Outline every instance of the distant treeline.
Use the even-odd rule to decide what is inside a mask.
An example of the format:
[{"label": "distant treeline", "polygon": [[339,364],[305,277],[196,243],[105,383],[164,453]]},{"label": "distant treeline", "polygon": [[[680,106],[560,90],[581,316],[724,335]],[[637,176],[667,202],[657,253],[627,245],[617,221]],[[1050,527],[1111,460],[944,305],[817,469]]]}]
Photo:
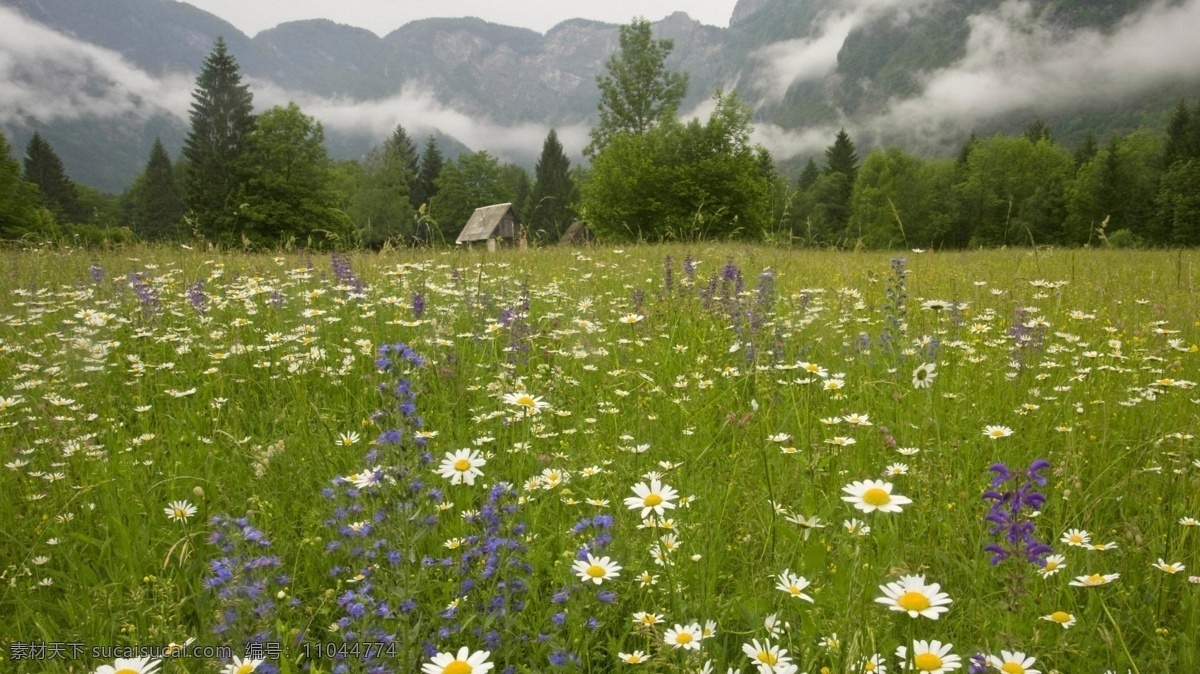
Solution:
[{"label": "distant treeline", "polygon": [[[838,132],[819,163],[811,158],[799,176],[779,175],[768,151],[749,142],[750,112],[733,94],[720,94],[708,124],[676,120],[688,78],[662,67],[672,42],[651,39],[648,23],[636,22],[621,29],[621,49],[598,80],[602,94],[600,122],[586,151],[591,166],[572,168],[553,129],[546,139],[534,174],[482,151],[445,161],[431,136],[421,151],[402,126],[361,161],[331,161],[321,125],[292,104],[252,115],[252,97],[223,41],[218,41],[197,79],[189,133],[180,157],[173,161],[157,141],[142,175],[124,194],[112,197],[70,180],[48,140],[35,133],[21,162],[0,133],[0,240],[63,240],[87,244],[136,240],[210,242],[225,246],[349,248],[451,243],[476,207],[513,202],[531,241],[555,243],[573,220],[585,219],[603,240],[747,239],[816,247],[947,248],[1012,245],[1192,246],[1200,244],[1200,105],[1178,104],[1165,133],[1143,130],[1098,141],[1091,136],[1073,151],[1056,143],[1051,129],[1037,120],[1020,136],[969,137],[956,158],[925,159],[895,147],[875,149],[862,158],[848,133]],[[656,91],[649,101],[630,93]]]}]

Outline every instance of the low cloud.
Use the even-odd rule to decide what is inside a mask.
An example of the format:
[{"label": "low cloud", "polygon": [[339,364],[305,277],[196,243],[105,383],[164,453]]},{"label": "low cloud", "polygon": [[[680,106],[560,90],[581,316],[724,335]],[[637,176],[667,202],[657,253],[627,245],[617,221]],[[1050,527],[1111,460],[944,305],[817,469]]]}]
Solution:
[{"label": "low cloud", "polygon": [[[1008,0],[995,11],[968,18],[970,31],[964,55],[954,65],[920,74],[921,93],[913,98],[891,100],[884,112],[871,118],[846,120],[844,126],[862,144],[895,143],[916,151],[942,151],[961,141],[971,129],[1019,112],[1033,117],[1112,104],[1176,82],[1200,82],[1200,41],[1196,37],[1196,26],[1200,26],[1200,0],[1177,3],[1161,1],[1125,18],[1108,32],[1088,29],[1066,33],[1047,24],[1027,0]],[[838,128],[826,126],[788,130],[766,124],[758,126],[757,137],[781,158],[817,154],[830,144]]]},{"label": "low cloud", "polygon": [[[167,114],[187,125],[196,73],[173,73],[159,78],[142,70],[117,53],[53,31],[10,8],[0,7],[0,124],[20,127],[29,117],[44,122],[92,118],[122,124]],[[258,111],[295,101],[305,113],[321,121],[328,132],[371,136],[383,141],[400,123],[416,138],[436,131],[456,139],[473,149],[486,149],[505,159],[526,160],[537,157],[550,126],[538,123],[507,125],[471,116],[441,103],[432,91],[410,82],[390,98],[372,100],[324,97],[306,92],[286,90],[266,80],[247,79]],[[578,155],[588,141],[588,126],[577,124],[557,128],[566,152]]]},{"label": "low cloud", "polygon": [[760,105],[781,101],[791,87],[802,82],[822,79],[836,71],[838,53],[853,30],[885,13],[890,13],[896,22],[905,23],[941,0],[846,0],[835,5],[820,17],[812,36],[773,43],[756,51],[751,55],[761,63],[754,77],[755,87],[761,96]]}]

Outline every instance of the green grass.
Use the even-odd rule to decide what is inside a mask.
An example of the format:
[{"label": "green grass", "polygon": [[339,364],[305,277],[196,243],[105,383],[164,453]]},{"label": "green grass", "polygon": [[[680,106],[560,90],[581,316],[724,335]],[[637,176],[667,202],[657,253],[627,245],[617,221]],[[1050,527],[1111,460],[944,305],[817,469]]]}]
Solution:
[{"label": "green grass", "polygon": [[[349,258],[367,290],[356,299],[332,277],[328,257],[206,253],[168,248],[0,253],[0,398],[20,400],[0,413],[0,522],[0,646],[42,641],[108,645],[232,644],[239,655],[246,629],[267,629],[287,640],[283,670],[295,672],[345,613],[336,600],[368,578],[376,601],[416,600],[415,611],[362,621],[397,635],[396,672],[418,671],[426,639],[443,651],[484,648],[483,631],[497,629],[496,671],[693,671],[705,663],[753,671],[741,645],[766,636],[762,620],[774,612],[787,626],[778,639],[802,673],[857,671],[864,655],[882,654],[891,672],[902,671],[894,649],[914,638],[952,643],[956,655],[1024,651],[1041,671],[1185,672],[1200,669],[1193,633],[1200,622],[1200,531],[1178,521],[1200,515],[1197,374],[1196,252],[1022,251],[907,254],[905,314],[896,315],[888,255],[783,251],[761,247],[704,245],[521,251],[411,251]],[[386,513],[367,538],[404,557],[395,564],[325,548],[332,539],[360,545],[325,523],[353,499],[321,497],[333,478],[361,472],[373,439],[396,422],[396,415],[372,419],[399,373],[375,370],[376,347],[397,341],[411,345],[428,363],[409,372],[435,463],[422,466],[408,427],[405,444],[381,448],[371,465],[411,469],[451,507],[385,482],[338,526]],[[498,577],[480,575],[454,620],[439,615],[461,593],[461,576],[420,559],[462,555],[441,545],[482,531],[458,513],[485,506],[489,485],[511,482],[523,500],[504,532],[526,548],[500,557],[527,560],[525,610],[497,617],[476,604],[499,592]],[[287,581],[268,622],[213,635],[224,602],[202,584],[219,552],[208,540],[215,514],[245,517],[269,538]],[[1020,557],[991,566],[985,500],[994,461],[1021,470],[1040,457],[1052,462],[1034,536],[1066,558],[1066,570],[1046,578]],[[668,568],[654,564],[648,550],[663,536],[622,503],[649,470],[694,502],[670,511],[679,545]],[[583,589],[571,571],[579,518],[612,515],[611,542],[602,553],[623,567],[620,577]],[[922,574],[954,600],[939,620],[913,619],[874,601],[900,574]],[[899,513],[860,513],[842,500],[844,485],[884,478],[913,501]],[[464,447],[489,454],[475,486],[453,485],[433,472],[444,454]],[[718,634],[691,652],[663,645],[663,627],[715,620]],[[74,660],[8,662],[17,672],[88,671],[113,661],[86,653]],[[745,280],[743,295],[701,296],[729,260]],[[810,580],[811,605],[777,590],[775,576],[786,569]],[[520,417],[501,395],[523,390],[552,405],[537,416]],[[1020,349],[1010,332],[1018,309],[1045,322]],[[1058,538],[1073,527],[1117,548],[1099,551],[1067,546]],[[161,306],[148,311],[129,282],[135,271],[148,277]],[[161,671],[216,671],[224,661],[174,658]],[[171,522],[162,509],[184,499],[199,509],[187,522]],[[572,474],[551,490],[526,484],[549,468]],[[631,621],[638,610],[663,614],[668,624],[646,630]],[[913,388],[913,369],[936,362],[932,388]],[[1071,587],[1073,577],[1120,573],[1104,587]],[[774,271],[774,301],[759,302],[760,272]],[[693,286],[683,285],[682,260],[690,254],[700,261]],[[828,523],[806,534],[782,509]],[[816,363],[828,377],[810,377],[776,364]],[[206,312],[193,308],[187,287],[203,279]],[[1067,630],[1040,618],[1060,609],[1077,618]],[[922,309],[932,299],[968,303],[960,312]],[[635,669],[616,657],[637,649],[652,657]],[[579,664],[551,668],[552,654],[570,651]],[[842,523],[855,518],[870,527],[869,535],[853,536]],[[868,414],[869,427],[821,420]],[[1012,437],[986,439],[987,425],[1010,426]],[[1171,575],[1152,566],[1159,558],[1188,568]],[[664,288],[663,260],[673,258],[673,289]],[[427,303],[420,323],[410,307],[415,292]],[[886,467],[906,463],[908,473],[882,478]],[[646,570],[659,578],[644,588],[635,577]],[[556,591],[574,586],[565,604],[552,602]],[[439,515],[431,527],[404,514]],[[501,314],[529,302],[513,324]],[[104,268],[105,280],[92,282],[91,264]],[[109,314],[88,326],[84,310]],[[338,444],[351,431],[362,438],[351,447]],[[615,591],[613,603],[599,601],[596,590]],[[834,374],[845,387],[825,390]]]}]

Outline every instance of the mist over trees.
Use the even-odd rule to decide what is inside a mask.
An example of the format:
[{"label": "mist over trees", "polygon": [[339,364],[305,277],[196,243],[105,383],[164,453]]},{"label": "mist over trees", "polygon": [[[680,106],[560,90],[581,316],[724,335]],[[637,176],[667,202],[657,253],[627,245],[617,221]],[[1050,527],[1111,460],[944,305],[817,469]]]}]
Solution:
[{"label": "mist over trees", "polygon": [[653,38],[648,22],[638,19],[620,29],[620,47],[597,78],[601,99],[583,165],[573,165],[556,130],[549,130],[532,173],[483,149],[446,159],[435,135],[419,145],[402,123],[359,161],[330,161],[321,124],[293,103],[254,114],[253,95],[224,41],[217,39],[196,80],[187,139],[175,160],[160,140],[151,149],[143,173],[123,195],[112,196],[71,180],[49,137],[35,132],[22,154],[0,133],[0,240],[66,240],[86,244],[129,241],[181,241],[255,247],[370,247],[452,244],[476,207],[512,202],[530,242],[556,243],[569,224],[582,218],[603,241],[650,241],[740,238],[786,245],[840,248],[956,248],[996,246],[1200,246],[1200,102],[1179,101],[1164,130],[1142,129],[1108,136],[1089,134],[1073,148],[1062,144],[1049,124],[1035,119],[1020,133],[966,138],[956,157],[921,157],[901,147],[863,147],[847,128],[834,134],[825,150],[803,158],[791,174],[780,173],[771,154],[751,141],[752,110],[734,92],[716,92],[708,119],[679,120],[679,104],[687,93],[688,77],[665,66],[673,41]]}]

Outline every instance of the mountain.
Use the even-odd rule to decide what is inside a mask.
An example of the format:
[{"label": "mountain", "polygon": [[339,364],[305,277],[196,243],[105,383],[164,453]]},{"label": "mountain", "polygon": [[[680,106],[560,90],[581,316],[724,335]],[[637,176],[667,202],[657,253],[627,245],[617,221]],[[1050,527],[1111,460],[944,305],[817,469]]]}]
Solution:
[{"label": "mountain", "polygon": [[[755,106],[760,133],[780,159],[818,156],[839,126],[852,130],[861,147],[893,141],[927,153],[950,152],[972,128],[983,133],[1020,128],[1037,116],[1049,121],[1059,140],[1070,145],[1091,131],[1100,137],[1141,124],[1161,125],[1176,99],[1200,94],[1200,52],[1175,38],[1172,26],[1200,14],[1200,0],[915,0],[739,0],[727,29],[703,25],[680,12],[653,23],[656,34],[676,41],[668,66],[691,74],[685,112],[704,103],[716,88],[734,88]],[[186,91],[217,36],[224,37],[262,106],[295,100],[325,123],[331,151],[339,158],[360,158],[399,121],[418,139],[429,133],[531,164],[550,125],[579,149],[599,98],[594,79],[618,45],[618,25],[569,19],[544,34],[470,18],[416,20],[384,36],[323,20],[288,22],[249,38],[223,20],[187,4],[168,0],[1,0],[0,6],[80,43],[117,52],[129,66]],[[122,96],[139,114],[106,114],[101,104],[66,115],[0,105],[0,123],[19,149],[36,129],[52,143],[73,178],[112,192],[126,187],[141,170],[156,134],[176,153],[185,133],[186,106],[142,82]],[[1087,50],[1115,54],[1161,34],[1146,50],[1170,51],[1183,65],[1136,58],[1094,63]],[[66,88],[0,66],[0,78],[49,93]],[[86,83],[98,79],[117,89],[131,75],[87,73]],[[0,57],[7,49],[16,63],[35,57],[6,44],[0,27]],[[64,60],[48,73],[79,67]]]}]

